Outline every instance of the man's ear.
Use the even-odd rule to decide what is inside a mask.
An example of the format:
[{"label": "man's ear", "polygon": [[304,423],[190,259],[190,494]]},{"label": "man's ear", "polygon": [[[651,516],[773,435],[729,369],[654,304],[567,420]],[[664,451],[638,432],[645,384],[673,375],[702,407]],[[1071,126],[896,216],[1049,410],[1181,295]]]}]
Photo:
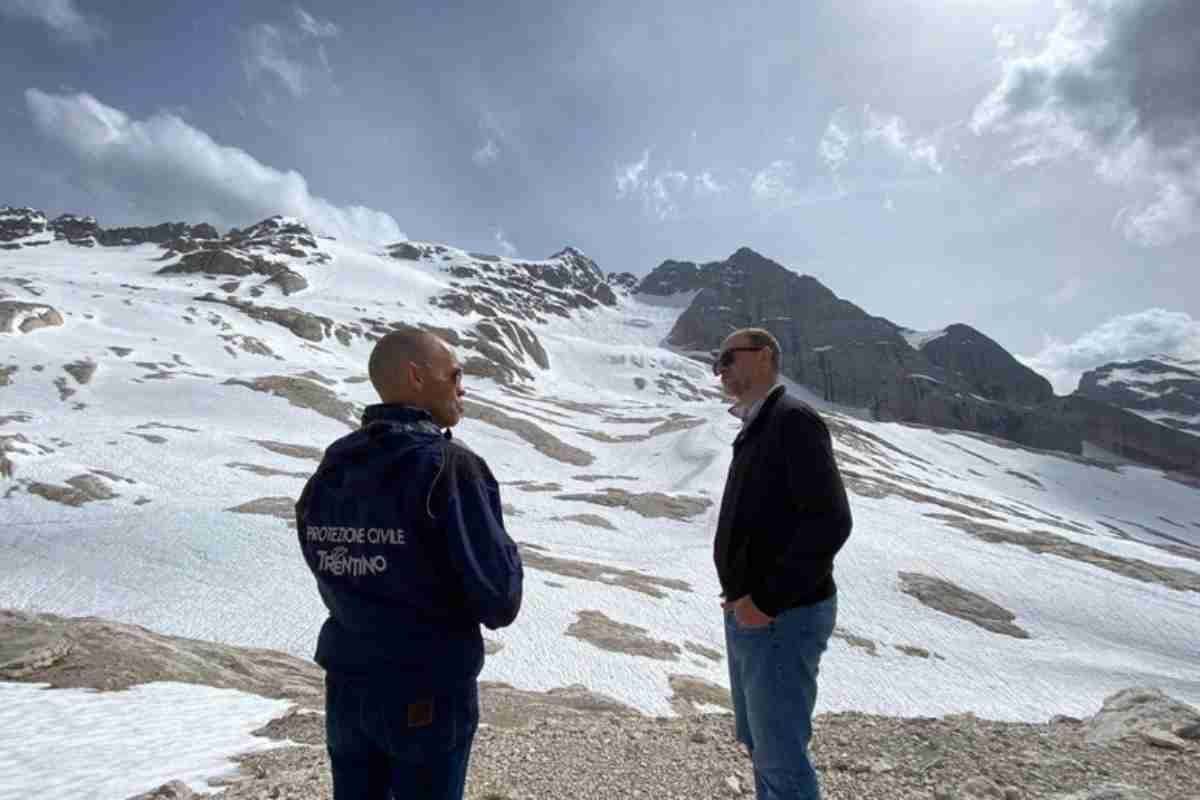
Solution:
[{"label": "man's ear", "polygon": [[406,365],[408,381],[414,388],[418,388],[422,387],[424,382],[415,362],[409,361]]}]

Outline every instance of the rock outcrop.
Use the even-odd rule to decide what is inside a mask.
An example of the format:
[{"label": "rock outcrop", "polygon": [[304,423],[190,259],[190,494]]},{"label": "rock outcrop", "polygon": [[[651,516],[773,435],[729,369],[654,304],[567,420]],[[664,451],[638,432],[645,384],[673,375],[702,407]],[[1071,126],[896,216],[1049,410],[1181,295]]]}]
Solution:
[{"label": "rock outcrop", "polygon": [[48,222],[43,212],[32,208],[4,206],[0,208],[0,249],[15,250],[24,247],[46,245],[54,240],[53,232],[49,230]]},{"label": "rock outcrop", "polygon": [[1200,437],[1150,421],[1137,414],[1080,394],[1075,394],[1062,398],[1058,398],[1042,406],[1056,412],[1066,425],[1079,428],[1087,441],[1121,457],[1158,467],[1170,472],[1178,472],[1200,477]]},{"label": "rock outcrop", "polygon": [[1159,424],[1200,436],[1200,360],[1186,360],[1161,355],[1137,361],[1109,363],[1084,373],[1080,379],[1076,394],[1130,411]]},{"label": "rock outcrop", "polygon": [[237,689],[269,697],[294,699],[322,697],[324,672],[314,664],[276,651],[238,647],[159,634],[138,626],[117,623],[93,617],[71,618],[52,614],[0,609],[0,679],[46,683],[55,688],[89,688],[112,691],[151,681],[174,681]]},{"label": "rock outcrop", "polygon": [[430,262],[451,277],[451,289],[434,296],[429,302],[467,317],[479,318],[462,337],[450,343],[475,351],[463,362],[467,374],[509,383],[533,380],[537,370],[549,369],[549,360],[533,326],[547,322],[549,316],[568,317],[577,310],[616,305],[618,296],[597,264],[575,248],[567,247],[544,261],[531,261],[478,253],[469,253],[441,245],[406,241],[390,245],[386,253],[397,260]]},{"label": "rock outcrop", "polygon": [[64,323],[62,316],[57,310],[48,305],[15,301],[3,300],[0,304],[0,334],[13,333],[28,333],[41,328],[60,326]]}]

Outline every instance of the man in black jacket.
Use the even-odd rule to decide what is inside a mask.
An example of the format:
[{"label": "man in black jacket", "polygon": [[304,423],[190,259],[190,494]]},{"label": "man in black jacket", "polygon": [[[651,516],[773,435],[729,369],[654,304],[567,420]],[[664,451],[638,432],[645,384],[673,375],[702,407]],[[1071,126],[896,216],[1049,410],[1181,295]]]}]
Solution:
[{"label": "man in black jacket", "polygon": [[787,394],[779,380],[780,348],[776,338],[763,329],[743,329],[728,336],[713,367],[727,393],[737,401],[730,412],[742,419],[724,491],[714,545],[714,558],[724,599],[727,652],[737,737],[748,749],[753,760],[758,800],[816,800],[821,794],[808,754],[819,662],[836,624],[837,592],[832,573],[833,559],[850,534],[851,515],[826,424],[811,407]]},{"label": "man in black jacket", "polygon": [[329,613],[318,638],[316,661],[326,669],[326,734],[336,800],[385,800],[389,797],[462,800],[471,745],[479,720],[477,678],[485,659],[479,624],[495,629],[512,623],[521,607],[523,572],[516,546],[504,529],[498,485],[484,460],[451,437],[450,430],[463,415],[462,368],[446,343],[431,334],[407,329],[388,334],[378,341],[369,360],[369,376],[382,402],[365,409],[361,428],[330,445],[296,506],[299,543]]}]

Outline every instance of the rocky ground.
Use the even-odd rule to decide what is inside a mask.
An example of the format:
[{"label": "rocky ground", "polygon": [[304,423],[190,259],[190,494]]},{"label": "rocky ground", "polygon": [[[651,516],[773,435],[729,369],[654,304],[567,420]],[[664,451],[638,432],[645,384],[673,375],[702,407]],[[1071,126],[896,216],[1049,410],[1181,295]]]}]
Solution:
[{"label": "rocky ground", "polygon": [[[1200,747],[1185,741],[1182,751],[1138,736],[1111,743],[1088,743],[1089,723],[1073,719],[1038,725],[990,722],[965,715],[936,719],[902,719],[843,712],[818,718],[813,753],[827,799],[920,798],[955,800],[1050,798],[1061,800],[1195,800],[1200,797]],[[480,730],[473,753],[466,795],[473,800],[628,798],[680,799],[754,797],[750,763],[734,741],[730,715],[654,719],[610,711],[578,712],[545,707],[519,727],[489,725]],[[224,784],[223,796],[231,800],[282,798],[309,800],[332,797],[320,714],[300,713],[275,722],[262,733],[306,744],[245,757],[239,774]],[[193,798],[185,787],[176,784],[144,798]],[[485,706],[505,700],[484,694]]]},{"label": "rocky ground", "polygon": [[[813,755],[827,799],[904,798],[939,800],[1194,800],[1200,799],[1200,712],[1151,689],[1127,689],[1108,698],[1099,713],[1085,720],[1059,717],[1042,724],[1002,723],[960,714],[941,718],[891,718],[858,713],[825,714],[816,719]],[[712,713],[653,719],[579,686],[530,693],[501,684],[484,683],[481,691],[482,725],[475,741],[466,794],[472,800],[534,800],[608,798],[748,798],[754,795],[751,764],[734,739],[731,715]],[[135,800],[220,796],[233,800],[317,800],[333,796],[324,747],[322,673],[313,663],[279,653],[160,635],[142,628],[103,620],[0,610],[0,678],[116,692],[148,681],[183,681],[237,689],[294,701],[293,709],[256,733],[289,744],[240,758],[240,771],[216,784],[211,793],[194,793],[179,782],[165,785]],[[706,694],[707,686],[673,685],[681,712],[693,707],[688,701],[719,704],[728,700]]]}]

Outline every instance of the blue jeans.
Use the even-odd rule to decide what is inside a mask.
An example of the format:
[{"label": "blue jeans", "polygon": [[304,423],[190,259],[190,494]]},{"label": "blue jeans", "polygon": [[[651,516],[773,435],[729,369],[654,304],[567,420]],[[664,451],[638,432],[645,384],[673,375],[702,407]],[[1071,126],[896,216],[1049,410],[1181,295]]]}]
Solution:
[{"label": "blue jeans", "polygon": [[326,673],[326,731],[335,800],[462,800],[468,761],[479,718],[478,689],[475,681],[455,693],[421,698],[402,696],[384,687],[336,679]]},{"label": "blue jeans", "polygon": [[731,609],[725,612],[725,627],[731,694],[734,707],[737,739],[748,747],[753,760],[757,800],[820,800],[820,788],[807,750],[812,734],[812,717],[816,701],[818,666],[836,624],[837,596],[826,601],[781,612],[771,623],[760,627],[739,626]]}]

